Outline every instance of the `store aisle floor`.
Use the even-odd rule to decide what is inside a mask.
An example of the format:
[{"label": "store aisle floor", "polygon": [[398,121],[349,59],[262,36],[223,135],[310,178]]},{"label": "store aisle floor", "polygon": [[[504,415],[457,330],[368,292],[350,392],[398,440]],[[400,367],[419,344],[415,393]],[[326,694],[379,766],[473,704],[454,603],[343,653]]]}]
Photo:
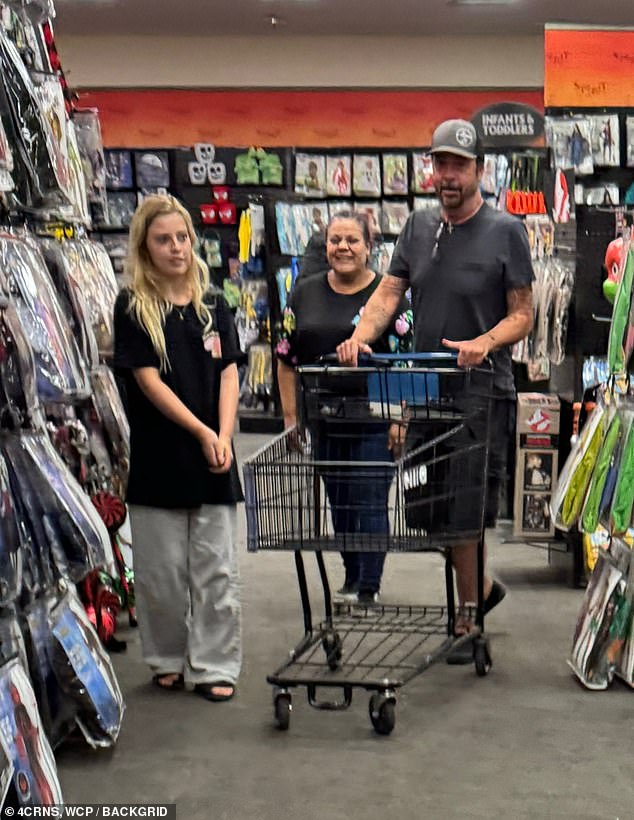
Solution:
[{"label": "store aisle floor", "polygon": [[[491,538],[491,566],[511,591],[487,621],[495,666],[487,678],[478,679],[472,667],[435,666],[403,688],[398,699],[395,731],[387,738],[373,733],[368,717],[368,695],[355,689],[351,709],[341,713],[311,710],[301,689],[295,692],[290,732],[281,734],[272,723],[271,689],[264,680],[302,635],[301,616],[291,553],[245,553],[244,515],[240,515],[245,661],[236,699],[226,704],[208,703],[192,693],[163,693],[150,685],[150,675],[140,658],[137,631],[121,633],[129,641],[127,653],[113,657],[128,707],[116,749],[94,752],[78,741],[66,743],[56,752],[64,794],[68,803],[177,803],[177,817],[189,820],[382,820],[386,815],[403,820],[436,820],[508,818],[512,820],[624,820],[633,816],[634,796],[631,762],[632,693],[618,683],[605,693],[587,693],[576,682],[565,663],[582,593],[566,587],[541,550]],[[390,555],[385,568],[384,600],[442,603],[443,563],[436,555]],[[267,437],[241,434],[236,441],[241,458],[260,446]],[[328,563],[339,581],[339,556],[332,555]]]}]

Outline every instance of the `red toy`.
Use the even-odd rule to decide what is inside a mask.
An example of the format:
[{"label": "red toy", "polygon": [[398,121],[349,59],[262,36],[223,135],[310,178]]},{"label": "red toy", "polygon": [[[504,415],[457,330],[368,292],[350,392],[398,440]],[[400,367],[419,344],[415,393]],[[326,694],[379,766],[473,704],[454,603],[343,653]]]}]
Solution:
[{"label": "red toy", "polygon": [[608,244],[605,255],[604,264],[608,274],[603,283],[603,294],[608,301],[613,304],[623,268],[624,256],[624,244],[623,237],[619,237]]}]

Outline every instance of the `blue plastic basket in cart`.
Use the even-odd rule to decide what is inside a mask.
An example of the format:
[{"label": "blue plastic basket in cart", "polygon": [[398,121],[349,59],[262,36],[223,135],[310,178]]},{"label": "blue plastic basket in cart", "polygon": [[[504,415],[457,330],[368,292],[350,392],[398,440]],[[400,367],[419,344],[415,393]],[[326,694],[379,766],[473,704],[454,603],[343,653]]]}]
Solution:
[{"label": "blue plastic basket in cart", "polygon": [[[373,354],[370,359],[373,366],[385,364],[385,370],[369,372],[367,379],[367,397],[370,404],[384,408],[388,406],[392,408],[391,416],[399,415],[400,410],[405,407],[412,408],[418,405],[426,406],[431,402],[438,402],[440,393],[439,384],[439,374],[433,373],[410,372],[410,368],[431,365],[438,366],[443,363],[455,367],[456,358],[454,354],[427,352],[429,353],[407,354],[407,364],[402,367],[393,367],[404,359],[402,354]],[[363,357],[359,365],[363,367]]]}]

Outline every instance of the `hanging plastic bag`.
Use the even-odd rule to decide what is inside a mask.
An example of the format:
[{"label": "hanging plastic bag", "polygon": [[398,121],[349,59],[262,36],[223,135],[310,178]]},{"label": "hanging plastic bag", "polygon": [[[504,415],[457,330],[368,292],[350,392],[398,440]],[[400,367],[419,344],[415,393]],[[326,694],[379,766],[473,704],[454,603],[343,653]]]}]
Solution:
[{"label": "hanging plastic bag", "polygon": [[87,199],[86,184],[79,147],[76,134],[74,122],[69,120],[66,125],[67,131],[67,148],[70,183],[74,213],[74,219],[90,229],[91,226],[91,218]]},{"label": "hanging plastic bag", "polygon": [[628,570],[627,556],[623,550],[630,550],[624,546],[619,560],[621,566],[616,566],[612,559],[603,554],[600,555],[585,593],[574,635],[571,656],[568,662],[579,679],[587,688],[597,690],[606,689],[612,680],[623,648],[631,611],[631,602],[626,594],[624,573]]},{"label": "hanging plastic bag", "polygon": [[[0,294],[0,352],[0,386],[3,394],[4,427],[26,427],[43,430],[45,422],[37,391],[37,380],[35,364],[31,348],[14,305]],[[13,417],[14,423],[10,426],[8,416]]]},{"label": "hanging plastic bag", "polygon": [[6,192],[14,190],[15,185],[12,174],[14,166],[13,155],[11,149],[1,118],[0,119],[0,191]]},{"label": "hanging plastic bag", "polygon": [[12,493],[7,465],[4,456],[0,452],[0,605],[3,606],[16,600],[21,590],[21,539],[17,512]]},{"label": "hanging plastic bag", "polygon": [[59,402],[68,403],[88,396],[90,392],[88,373],[80,355],[67,320],[63,313],[42,256],[34,244],[22,241],[6,234],[0,234],[0,285],[10,295],[30,344],[36,367],[38,392],[43,402]]},{"label": "hanging plastic bag", "polygon": [[34,85],[15,46],[0,27],[0,110],[4,112],[3,120],[11,142],[16,148],[14,155],[14,180],[16,184],[16,194],[23,205],[36,208],[45,207],[51,211],[70,204],[64,192],[65,180],[59,178],[55,154],[55,138],[51,125],[41,110]]},{"label": "hanging plastic bag", "polygon": [[63,648],[66,655],[66,663],[58,667],[56,671],[60,684],[64,690],[75,699],[78,706],[77,722],[89,744],[93,746],[110,746],[115,743],[119,733],[125,708],[121,691],[110,660],[74,591],[69,588],[50,614],[50,623],[53,634]]},{"label": "hanging plastic bag", "polygon": [[97,109],[76,109],[73,113],[73,120],[87,188],[87,195],[90,206],[91,217],[94,225],[100,225],[109,224],[108,200],[106,193],[106,176],[103,143],[98,113]]},{"label": "hanging plastic bag", "polygon": [[63,800],[54,756],[42,724],[35,695],[27,673],[16,658],[0,666],[0,724],[2,728],[0,739],[3,750],[13,765],[13,782],[20,806],[52,806],[62,804]]},{"label": "hanging plastic bag", "polygon": [[618,460],[615,464],[615,456],[619,455],[618,445],[623,431],[623,425],[620,413],[616,412],[613,417],[601,446],[593,472],[581,517],[581,529],[587,533],[593,533],[599,525],[600,514],[605,505],[609,505],[612,496],[609,492],[609,498],[605,498],[605,491],[609,484],[607,480],[611,466],[613,474],[618,468]]},{"label": "hanging plastic bag", "polygon": [[624,626],[625,640],[622,652],[616,666],[616,675],[624,681],[631,687],[634,687],[634,562],[630,557],[629,571],[627,577],[627,582],[626,595],[630,603],[629,622]]},{"label": "hanging plastic bag", "polygon": [[62,460],[45,434],[24,434],[7,437],[3,443],[3,450],[10,466],[12,486],[16,488],[23,503],[33,537],[35,548],[40,550],[45,567],[53,560],[58,575],[78,582],[93,569],[103,567],[112,574],[116,570],[108,533],[97,512]]},{"label": "hanging plastic bag", "polygon": [[76,342],[83,359],[90,371],[99,364],[99,352],[95,335],[93,330],[89,308],[79,283],[73,273],[73,266],[69,258],[67,242],[60,242],[54,238],[38,238],[37,244],[46,263],[48,271],[54,284],[59,301],[67,317]]},{"label": "hanging plastic bag", "polygon": [[75,728],[77,713],[77,704],[60,688],[55,670],[59,666],[61,649],[58,642],[53,636],[48,619],[51,606],[55,599],[49,596],[33,601],[25,607],[23,614],[26,625],[25,633],[27,640],[30,673],[33,686],[37,699],[44,728],[47,736],[53,748],[60,744],[71,732]]},{"label": "hanging plastic bag", "polygon": [[610,524],[609,529],[612,534],[621,535],[625,533],[630,525],[632,517],[632,510],[634,503],[634,425],[629,418],[630,423],[625,435],[622,454],[621,455],[610,513]]},{"label": "hanging plastic bag", "polygon": [[105,365],[101,365],[92,372],[91,377],[93,389],[93,402],[98,416],[107,434],[113,461],[113,469],[117,479],[117,490],[123,496],[128,477],[130,454],[130,435],[129,424],[113,374],[110,368]]},{"label": "hanging plastic bag", "polygon": [[557,487],[551,502],[551,517],[558,529],[569,530],[576,522],[583,505],[595,461],[611,416],[604,404],[598,404],[587,420],[565,463],[558,480]]}]

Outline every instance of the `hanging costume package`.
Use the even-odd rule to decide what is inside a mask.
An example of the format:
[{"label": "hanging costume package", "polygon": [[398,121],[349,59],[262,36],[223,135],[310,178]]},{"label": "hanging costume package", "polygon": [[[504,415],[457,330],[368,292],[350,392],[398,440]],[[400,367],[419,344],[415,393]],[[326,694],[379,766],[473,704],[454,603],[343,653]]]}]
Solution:
[{"label": "hanging costume package", "polygon": [[44,208],[58,212],[60,208],[68,207],[69,201],[64,192],[67,180],[58,176],[61,167],[56,160],[56,141],[51,125],[40,109],[36,91],[17,49],[0,28],[0,112],[11,144],[14,148],[16,195],[24,207]]},{"label": "hanging costume package", "polygon": [[551,267],[555,285],[553,296],[549,349],[551,363],[558,365],[562,364],[564,360],[568,325],[569,307],[574,287],[574,275],[575,269],[573,264],[568,264],[556,259],[551,259]]},{"label": "hanging costume package", "polygon": [[42,22],[48,19],[55,17],[55,10],[53,0],[5,0],[6,4],[17,11],[24,9],[27,14],[34,22]]},{"label": "hanging costume package", "polygon": [[0,733],[2,749],[14,766],[13,781],[20,806],[53,806],[62,804],[63,800],[53,753],[41,722],[36,699],[28,676],[18,660],[14,658],[0,667]]},{"label": "hanging costume package", "polygon": [[63,689],[76,700],[78,707],[77,722],[90,745],[103,747],[112,746],[118,737],[125,707],[121,691],[110,660],[75,593],[68,589],[65,596],[49,615],[52,632],[63,648],[67,659],[65,664],[56,670],[59,682]]},{"label": "hanging costume package", "polygon": [[113,347],[113,322],[114,306],[118,291],[118,287],[110,258],[102,245],[90,239],[64,241],[62,251],[67,261],[69,274],[77,284],[88,307],[90,321],[100,355],[106,357],[112,355]]},{"label": "hanging costume package", "polygon": [[53,635],[49,621],[49,614],[55,599],[49,597],[38,599],[27,605],[24,611],[27,629],[25,633],[27,637],[30,673],[39,706],[43,725],[47,736],[53,748],[57,746],[68,736],[75,726],[77,714],[77,704],[60,686],[56,671],[65,661],[65,653]]},{"label": "hanging costume package", "polygon": [[16,605],[12,604],[4,607],[0,611],[0,658],[2,661],[7,660],[13,657],[17,657],[24,668],[28,669],[28,658],[23,634],[19,623]]},{"label": "hanging costume package", "polygon": [[630,560],[629,571],[627,581],[626,595],[630,603],[629,618],[628,622],[624,625],[625,637],[625,641],[622,652],[616,666],[616,675],[630,686],[634,688],[634,580],[634,561]]},{"label": "hanging costume package", "polygon": [[106,178],[104,152],[98,113],[96,109],[75,110],[73,117],[76,136],[83,167],[92,219],[95,224],[109,224],[108,203],[106,192]]},{"label": "hanging costume package", "polygon": [[43,403],[54,402],[71,403],[76,400],[88,397],[90,391],[89,378],[67,320],[62,311],[42,256],[33,245],[6,234],[0,234],[0,282],[4,278],[3,288],[11,297],[30,343],[36,366],[38,392]]},{"label": "hanging costume package", "polygon": [[551,501],[551,517],[558,529],[569,530],[577,521],[585,499],[587,489],[592,475],[592,471],[611,416],[603,404],[597,404],[584,426],[568,457],[559,477],[556,490]]},{"label": "hanging costume package", "polygon": [[69,251],[69,242],[48,238],[38,238],[37,242],[56,290],[62,308],[67,318],[83,360],[90,371],[99,364],[99,351],[91,320],[91,313],[80,284],[73,273],[75,269],[75,255]]},{"label": "hanging costume package", "polygon": [[16,427],[27,426],[33,429],[44,429],[45,420],[41,408],[37,391],[37,381],[35,363],[31,347],[14,304],[6,299],[6,303],[0,309],[0,386],[3,392],[4,427]]},{"label": "hanging costume package", "polygon": [[11,489],[8,468],[4,457],[0,452],[0,607],[16,600],[20,592],[22,583],[21,574],[21,539],[17,513]]},{"label": "hanging costume package", "polygon": [[2,445],[10,468],[11,480],[24,504],[24,514],[27,519],[34,543],[45,568],[53,559],[59,575],[78,582],[91,570],[103,567],[113,574],[116,570],[108,533],[96,510],[54,448],[47,434],[29,434],[7,436]]},{"label": "hanging costume package", "polygon": [[14,165],[12,151],[0,116],[0,192],[5,192],[12,191],[15,187],[12,175]]},{"label": "hanging costume package", "polygon": [[119,290],[111,259],[104,246],[100,243],[92,240],[85,239],[78,242],[84,252],[87,263],[91,262],[90,275],[88,271],[88,264],[83,268],[84,274],[83,289],[90,306],[94,332],[97,338],[100,353],[103,357],[112,355],[114,348],[114,307]]},{"label": "hanging costume package", "polygon": [[618,566],[608,557],[600,555],[585,593],[581,610],[577,622],[569,664],[579,679],[587,688],[595,690],[606,689],[612,680],[622,653],[631,618],[631,600],[627,594],[624,573],[628,572],[630,550],[626,545],[618,546]]},{"label": "hanging costume package", "polygon": [[[49,126],[47,133],[47,145],[59,187],[69,204],[73,203],[73,192],[68,153],[67,119],[62,88],[58,77],[54,76],[44,77],[40,76],[34,84],[34,89],[41,113]],[[65,211],[64,215],[70,217],[73,209],[69,207]]]},{"label": "hanging costume package", "polygon": [[25,2],[9,3],[15,9],[16,20],[20,28],[19,36],[15,30],[10,32],[11,37],[18,48],[31,76],[42,76],[42,74],[53,74],[59,66],[52,66],[50,56],[45,40],[42,23],[48,18],[43,16],[43,9],[36,4],[25,0]]},{"label": "hanging costume package", "polygon": [[100,420],[107,434],[112,450],[111,454],[114,462],[113,467],[118,479],[118,490],[123,496],[129,471],[130,449],[130,433],[128,421],[114,377],[111,369],[105,365],[101,365],[91,373],[93,392],[93,402]]},{"label": "hanging costume package", "polygon": [[76,134],[74,122],[69,120],[66,124],[68,165],[70,178],[71,193],[74,215],[74,219],[90,229],[91,226],[91,217],[87,199],[86,184],[80,152]]}]

